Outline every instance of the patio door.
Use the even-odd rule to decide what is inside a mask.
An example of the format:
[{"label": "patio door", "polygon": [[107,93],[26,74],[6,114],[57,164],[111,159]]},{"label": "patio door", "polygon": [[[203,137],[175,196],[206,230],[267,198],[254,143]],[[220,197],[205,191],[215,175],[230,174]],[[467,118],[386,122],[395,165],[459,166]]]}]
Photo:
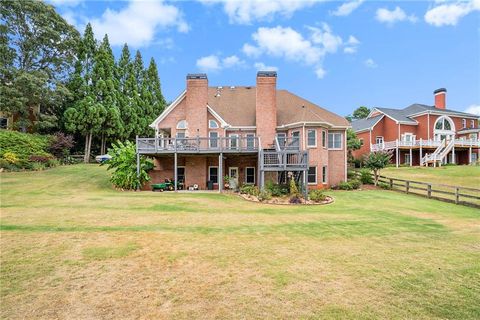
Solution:
[{"label": "patio door", "polygon": [[235,181],[237,186],[238,186],[238,182],[239,172],[238,167],[229,167],[229,175],[230,179]]}]

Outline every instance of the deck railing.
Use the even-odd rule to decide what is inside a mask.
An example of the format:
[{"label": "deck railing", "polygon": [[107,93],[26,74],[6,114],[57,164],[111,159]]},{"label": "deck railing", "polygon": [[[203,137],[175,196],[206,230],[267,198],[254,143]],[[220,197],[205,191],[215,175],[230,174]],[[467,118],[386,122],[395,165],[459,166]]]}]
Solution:
[{"label": "deck railing", "polygon": [[[435,140],[429,139],[426,140],[422,139],[417,140],[413,140],[409,141],[399,140],[384,142],[385,143],[373,144],[371,146],[371,151],[375,151],[388,150],[404,147],[418,147],[437,148],[442,145],[442,141]],[[480,147],[480,140],[472,139],[455,139],[455,147]]]},{"label": "deck railing", "polygon": [[267,170],[291,170],[293,171],[298,170],[302,170],[308,167],[308,151],[290,151],[286,150],[284,151],[261,151],[261,160],[260,164],[262,169]]},{"label": "deck railing", "polygon": [[238,137],[218,137],[176,138],[138,138],[136,139],[138,153],[148,153],[152,154],[159,153],[167,153],[182,152],[186,153],[205,152],[258,152],[260,143],[259,142],[259,138],[254,136],[250,137]]}]

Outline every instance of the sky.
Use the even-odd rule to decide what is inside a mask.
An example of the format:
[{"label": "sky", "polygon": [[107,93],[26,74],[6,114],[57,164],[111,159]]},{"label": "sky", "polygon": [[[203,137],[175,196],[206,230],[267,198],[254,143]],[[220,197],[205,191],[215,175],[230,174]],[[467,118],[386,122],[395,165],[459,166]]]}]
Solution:
[{"label": "sky", "polygon": [[125,42],[133,52],[140,49],[146,65],[152,57],[157,61],[164,97],[171,102],[185,89],[185,78],[188,73],[207,73],[210,86],[255,85],[256,71],[261,70],[277,70],[277,88],[288,90],[340,115],[350,114],[357,106],[404,108],[413,103],[433,104],[433,90],[443,87],[447,88],[447,108],[480,114],[480,0],[462,1],[382,1],[352,0],[348,1],[296,0],[232,0],[165,1],[143,0],[115,1],[49,0],[61,15],[82,33],[87,22],[91,22],[97,40],[107,34],[117,59]]}]

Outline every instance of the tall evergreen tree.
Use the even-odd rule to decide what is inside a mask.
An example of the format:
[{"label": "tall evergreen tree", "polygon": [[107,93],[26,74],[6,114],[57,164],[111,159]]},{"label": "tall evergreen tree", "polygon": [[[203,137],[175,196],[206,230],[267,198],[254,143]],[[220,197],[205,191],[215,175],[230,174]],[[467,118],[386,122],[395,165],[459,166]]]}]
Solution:
[{"label": "tall evergreen tree", "polygon": [[69,83],[69,88],[74,92],[72,104],[64,113],[65,122],[65,126],[67,130],[80,133],[85,137],[85,156],[84,161],[88,162],[90,157],[92,141],[94,135],[98,134],[104,121],[106,112],[104,107],[97,102],[94,88],[96,87],[94,76],[95,58],[97,54],[97,46],[91,25],[87,24],[83,37],[79,43],[77,49],[77,61],[75,65],[75,71]]},{"label": "tall evergreen tree", "polygon": [[101,144],[100,151],[102,155],[106,152],[106,144],[108,138],[116,138],[121,136],[123,130],[118,103],[118,97],[119,83],[116,70],[115,61],[109,42],[107,34],[105,36],[95,56],[95,62],[92,79],[94,95],[96,99],[96,102],[103,106],[105,110],[105,116],[100,130],[101,138]]},{"label": "tall evergreen tree", "polygon": [[122,50],[121,56],[118,63],[118,73],[120,90],[118,99],[119,105],[119,109],[121,114],[123,125],[123,133],[122,138],[129,139],[135,136],[138,131],[139,126],[138,123],[140,117],[137,106],[138,98],[138,92],[133,67],[133,63],[131,60],[130,51],[127,44],[125,44]]}]

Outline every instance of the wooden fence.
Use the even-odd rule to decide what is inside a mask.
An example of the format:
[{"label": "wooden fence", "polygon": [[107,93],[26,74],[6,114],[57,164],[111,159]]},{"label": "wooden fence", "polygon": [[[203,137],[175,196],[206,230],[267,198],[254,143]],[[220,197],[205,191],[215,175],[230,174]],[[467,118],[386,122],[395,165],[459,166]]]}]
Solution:
[{"label": "wooden fence", "polygon": [[[379,177],[379,183],[383,183],[389,186],[392,190],[404,192],[408,194],[415,194],[429,198],[453,203],[473,207],[480,208],[480,189],[466,187],[441,184],[436,184],[389,177],[381,175]],[[357,176],[360,174],[357,170]]]}]

